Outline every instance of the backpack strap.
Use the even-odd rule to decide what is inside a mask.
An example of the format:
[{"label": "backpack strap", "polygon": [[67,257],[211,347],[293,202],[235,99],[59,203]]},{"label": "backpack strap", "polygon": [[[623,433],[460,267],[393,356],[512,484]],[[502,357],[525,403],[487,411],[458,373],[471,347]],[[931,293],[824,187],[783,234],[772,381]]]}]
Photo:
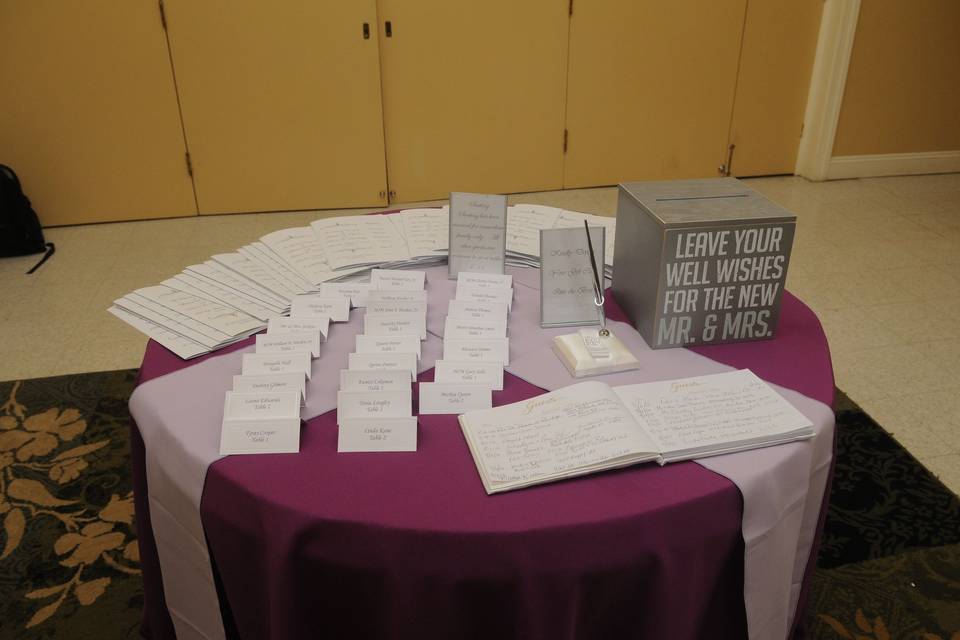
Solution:
[{"label": "backpack strap", "polygon": [[50,258],[55,252],[55,244],[51,242],[44,243],[47,248],[45,254],[39,262],[26,272],[27,275],[32,274]]}]

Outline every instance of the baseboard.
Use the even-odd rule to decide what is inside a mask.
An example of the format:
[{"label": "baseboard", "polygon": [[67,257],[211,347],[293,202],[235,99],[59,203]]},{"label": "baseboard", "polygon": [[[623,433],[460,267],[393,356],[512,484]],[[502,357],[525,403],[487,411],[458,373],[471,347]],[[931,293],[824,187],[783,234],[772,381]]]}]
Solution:
[{"label": "baseboard", "polygon": [[955,172],[960,172],[960,150],[948,151],[891,154],[836,156],[831,158],[826,176],[828,180],[899,175],[910,175]]}]

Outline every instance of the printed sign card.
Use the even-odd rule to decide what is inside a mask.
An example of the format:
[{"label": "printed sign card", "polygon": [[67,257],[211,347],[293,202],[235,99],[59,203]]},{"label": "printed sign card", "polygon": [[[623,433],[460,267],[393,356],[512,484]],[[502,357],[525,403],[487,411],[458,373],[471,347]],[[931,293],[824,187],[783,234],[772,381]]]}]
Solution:
[{"label": "printed sign card", "polygon": [[300,405],[301,397],[300,392],[250,393],[228,391],[225,397],[219,454],[290,453],[299,451],[300,423]]},{"label": "printed sign card", "polygon": [[402,452],[417,451],[417,420],[416,416],[393,418],[348,418],[339,420],[338,445],[338,452]]},{"label": "printed sign card", "polygon": [[457,289],[457,300],[472,302],[499,304],[505,304],[509,313],[512,308],[513,293],[512,289],[503,289],[468,287],[464,286]]},{"label": "printed sign card", "polygon": [[360,370],[340,370],[340,391],[364,391],[368,392],[391,391],[402,391],[410,389],[411,382],[409,370],[393,370],[368,371]]},{"label": "printed sign card", "polygon": [[305,351],[288,354],[279,354],[245,353],[242,357],[242,375],[251,375],[293,373],[303,373],[309,380],[311,376],[311,363],[312,357],[310,352]]},{"label": "printed sign card", "polygon": [[509,338],[480,340],[467,340],[446,338],[443,345],[443,360],[478,362],[494,362],[509,366]]},{"label": "printed sign card", "polygon": [[425,282],[425,271],[378,269],[371,269],[371,286],[373,290],[423,291]]},{"label": "printed sign card", "polygon": [[416,352],[419,359],[421,353],[421,341],[418,335],[409,334],[393,336],[383,336],[358,334],[356,338],[355,353],[405,353]]},{"label": "printed sign card", "polygon": [[449,278],[455,278],[461,272],[503,274],[505,263],[507,212],[507,196],[455,192],[450,195],[449,224]]},{"label": "printed sign card", "polygon": [[[594,277],[585,230],[581,227],[540,230],[541,254],[541,327],[569,326],[599,323],[598,309],[595,305]],[[589,232],[595,255],[597,271],[602,277],[604,265],[605,227],[590,227]]]},{"label": "printed sign card", "polygon": [[482,320],[501,320],[506,321],[507,317],[507,303],[503,302],[476,302],[469,300],[456,299],[450,301],[448,307],[448,317]]},{"label": "printed sign card", "polygon": [[507,323],[505,319],[500,321],[464,319],[448,317],[445,322],[444,339],[493,339],[506,337]]},{"label": "printed sign card", "polygon": [[271,353],[280,354],[296,352],[309,351],[314,358],[319,357],[320,343],[320,332],[292,332],[290,333],[279,333],[257,334],[256,339],[256,353]]},{"label": "printed sign card", "polygon": [[490,388],[479,385],[467,385],[421,382],[419,386],[419,411],[420,415],[439,414],[458,414],[477,409],[488,409],[492,407],[492,392]]},{"label": "printed sign card", "polygon": [[378,371],[403,369],[409,371],[411,380],[415,380],[417,373],[417,353],[350,353],[348,357],[348,369],[353,370],[360,370],[367,371],[374,370]]},{"label": "printed sign card", "polygon": [[426,304],[427,300],[427,292],[424,290],[415,291],[399,290],[371,290],[367,298],[368,304],[372,302],[421,302]]},{"label": "printed sign card", "polygon": [[512,275],[508,274],[484,273],[478,273],[462,271],[457,274],[457,287],[463,286],[468,287],[483,288],[512,289]]},{"label": "printed sign card", "polygon": [[349,299],[352,307],[365,307],[367,302],[367,298],[372,287],[371,283],[361,282],[351,282],[347,283],[322,283],[320,286],[320,297],[345,297]]},{"label": "printed sign card", "polygon": [[327,298],[312,294],[303,294],[292,297],[290,317],[327,317],[333,322],[345,322],[349,321],[350,299],[342,297],[333,297]]},{"label": "printed sign card", "polygon": [[268,334],[296,333],[301,332],[318,332],[320,335],[320,340],[325,341],[328,335],[330,318],[324,317],[317,318],[303,317],[298,318],[278,317],[273,317],[268,320]]},{"label": "printed sign card", "polygon": [[301,397],[301,403],[305,400],[306,378],[302,372],[297,373],[256,375],[233,375],[233,391],[252,393],[298,392]]},{"label": "printed sign card", "polygon": [[399,391],[380,391],[376,392],[358,391],[339,391],[337,395],[337,403],[338,419],[361,418],[385,418],[406,417],[411,415],[411,388]]},{"label": "printed sign card", "polygon": [[503,364],[498,362],[472,362],[441,360],[436,360],[434,382],[458,385],[481,385],[498,391],[503,389]]},{"label": "printed sign card", "polygon": [[421,341],[426,339],[426,318],[424,313],[404,313],[372,314],[368,312],[364,317],[363,326],[365,335],[417,335]]}]

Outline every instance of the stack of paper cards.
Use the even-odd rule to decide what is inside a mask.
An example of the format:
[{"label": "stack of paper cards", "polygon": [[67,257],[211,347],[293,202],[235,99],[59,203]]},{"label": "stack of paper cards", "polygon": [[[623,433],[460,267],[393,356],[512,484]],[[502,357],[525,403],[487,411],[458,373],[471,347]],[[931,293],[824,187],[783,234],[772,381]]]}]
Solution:
[{"label": "stack of paper cards", "polygon": [[251,392],[228,391],[225,398],[220,447],[220,454],[286,453],[299,452],[301,394],[298,390],[290,391],[274,391]]}]

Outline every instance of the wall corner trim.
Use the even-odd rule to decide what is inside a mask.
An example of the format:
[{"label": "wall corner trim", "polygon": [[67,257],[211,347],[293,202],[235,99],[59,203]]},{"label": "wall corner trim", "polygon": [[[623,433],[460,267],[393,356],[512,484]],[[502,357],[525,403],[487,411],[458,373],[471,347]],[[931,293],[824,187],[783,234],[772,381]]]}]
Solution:
[{"label": "wall corner trim", "polygon": [[799,147],[795,173],[815,181],[828,179],[834,142],[860,9],[861,0],[825,0],[804,119],[803,135]]}]

